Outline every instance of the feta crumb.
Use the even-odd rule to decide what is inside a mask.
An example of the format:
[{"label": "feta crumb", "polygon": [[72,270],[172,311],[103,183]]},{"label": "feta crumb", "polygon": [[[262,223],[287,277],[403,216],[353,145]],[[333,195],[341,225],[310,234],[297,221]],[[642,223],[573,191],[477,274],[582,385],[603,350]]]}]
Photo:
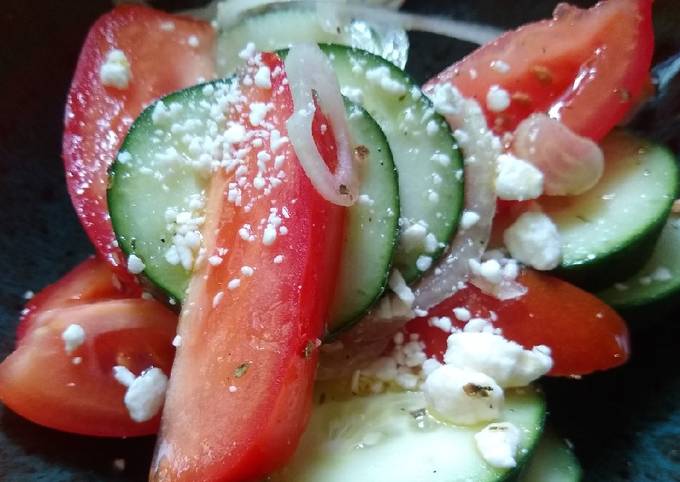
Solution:
[{"label": "feta crumb", "polygon": [[410,251],[421,247],[425,241],[427,234],[427,227],[420,223],[414,223],[404,230],[401,234],[401,242],[406,251]]},{"label": "feta crumb", "polygon": [[463,230],[469,229],[479,222],[480,218],[479,214],[473,211],[465,210],[461,217],[460,225]]},{"label": "feta crumb", "polygon": [[265,89],[271,89],[271,72],[268,66],[261,66],[256,73],[254,77],[255,85],[260,88]]},{"label": "feta crumb", "polygon": [[447,350],[444,356],[445,363],[455,367],[472,369],[483,373],[493,378],[500,386],[505,388],[525,386],[546,373],[551,369],[553,364],[549,348],[542,346],[535,347],[531,350],[526,350],[520,345],[497,334],[485,332],[458,332],[450,335],[447,341]]},{"label": "feta crumb", "polygon": [[501,112],[507,109],[510,105],[511,101],[509,93],[504,89],[497,85],[492,85],[489,89],[487,93],[486,99],[486,103],[489,110],[493,112]]},{"label": "feta crumb", "polygon": [[64,342],[64,347],[67,354],[70,354],[83,344],[85,339],[85,332],[82,326],[78,324],[70,324],[62,333],[61,337]]},{"label": "feta crumb", "polygon": [[457,307],[453,309],[454,316],[460,321],[466,322],[470,320],[472,315],[470,311],[466,308],[462,307]]},{"label": "feta crumb", "polygon": [[238,391],[238,388],[234,385],[230,385],[228,388],[228,390],[230,393],[234,393]]},{"label": "feta crumb", "polygon": [[490,66],[496,72],[504,74],[509,72],[510,68],[509,64],[502,60],[495,60],[491,61]]},{"label": "feta crumb", "polygon": [[388,282],[390,288],[404,304],[410,308],[415,300],[415,296],[412,290],[406,283],[403,277],[399,271],[394,269],[390,275]]},{"label": "feta crumb", "polygon": [[248,266],[242,266],[240,272],[245,276],[249,277],[253,275],[254,274],[254,270],[252,267]]},{"label": "feta crumb", "polygon": [[33,298],[35,294],[33,291],[29,290],[28,290],[23,294],[23,298],[26,300],[29,300]]},{"label": "feta crumb", "polygon": [[103,85],[117,88],[122,90],[128,87],[131,77],[130,64],[123,51],[118,49],[113,49],[108,52],[105,61],[100,68],[100,79]]},{"label": "feta crumb", "polygon": [[419,271],[426,271],[431,267],[432,263],[432,257],[423,255],[422,255],[417,258],[416,262],[416,266]]},{"label": "feta crumb", "polygon": [[265,228],[262,239],[262,243],[266,246],[269,246],[273,244],[276,240],[277,236],[277,232],[275,227],[271,225],[269,225]]},{"label": "feta crumb", "polygon": [[187,44],[191,47],[195,48],[199,46],[200,45],[200,41],[197,36],[193,35],[190,35],[187,39]]},{"label": "feta crumb", "polygon": [[122,151],[118,154],[117,159],[118,161],[124,164],[131,162],[133,158],[131,154],[126,151]]},{"label": "feta crumb", "polygon": [[276,255],[273,260],[274,264],[280,264],[282,263],[284,258],[283,255]]},{"label": "feta crumb", "polygon": [[215,308],[219,305],[223,298],[224,294],[224,293],[220,291],[214,295],[212,302],[212,307]]},{"label": "feta crumb", "polygon": [[544,178],[543,173],[532,164],[511,154],[501,154],[497,159],[497,170],[496,185],[497,195],[500,199],[507,200],[515,200],[522,201],[538,198],[543,192],[543,188]]},{"label": "feta crumb", "polygon": [[651,277],[654,281],[661,282],[666,282],[672,280],[673,278],[672,272],[666,267],[661,266],[654,271],[651,275]]},{"label": "feta crumb", "polygon": [[496,419],[500,416],[504,403],[504,393],[502,388],[490,377],[482,373],[445,364],[431,372],[427,377],[422,387],[427,402],[434,415],[452,423],[464,425],[471,425]]},{"label": "feta crumb", "polygon": [[435,316],[428,319],[428,324],[431,326],[436,327],[440,329],[445,332],[450,333],[453,327],[451,319],[448,317],[437,317]]},{"label": "feta crumb", "polygon": [[134,381],[136,377],[127,367],[119,365],[113,367],[113,375],[116,381],[125,387],[129,387]]},{"label": "feta crumb", "polygon": [[244,126],[240,124],[232,124],[224,133],[224,137],[227,142],[232,144],[236,143],[241,142],[245,139],[246,135],[246,130]]},{"label": "feta crumb", "polygon": [[208,258],[208,261],[211,266],[217,266],[221,264],[223,260],[223,258],[217,255],[213,255]]},{"label": "feta crumb", "polygon": [[266,115],[269,109],[266,103],[258,102],[254,102],[250,104],[250,112],[248,118],[251,125],[256,127],[261,125],[264,121]]},{"label": "feta crumb", "polygon": [[355,88],[347,86],[342,86],[341,91],[342,95],[348,98],[350,101],[360,105],[363,104],[364,97],[363,96],[363,91],[359,88]]},{"label": "feta crumb", "polygon": [[143,262],[139,257],[132,253],[128,258],[127,267],[128,271],[133,274],[138,274],[143,272],[145,268],[145,264]]},{"label": "feta crumb", "polygon": [[172,342],[172,346],[176,347],[177,348],[181,346],[182,342],[182,338],[180,335],[176,335],[173,339]]},{"label": "feta crumb", "polygon": [[386,65],[367,70],[365,75],[367,80],[377,85],[384,90],[392,94],[398,95],[406,93],[406,88],[400,81],[391,78],[390,70]]},{"label": "feta crumb", "polygon": [[539,270],[550,270],[555,268],[561,263],[561,242],[559,233],[556,226],[548,216],[539,212],[526,212],[521,215],[512,226],[505,230],[503,237],[505,244],[513,258]]},{"label": "feta crumb", "polygon": [[80,365],[82,362],[82,357],[73,357],[72,360],[71,359],[73,365]]},{"label": "feta crumb", "polygon": [[229,281],[227,286],[229,290],[233,290],[239,287],[241,283],[241,282],[239,278],[235,278]]},{"label": "feta crumb", "polygon": [[505,469],[513,468],[517,465],[515,459],[521,436],[521,432],[514,424],[507,422],[490,424],[475,435],[475,440],[478,451],[486,462],[494,468]]},{"label": "feta crumb", "polygon": [[153,367],[145,371],[130,384],[124,396],[124,402],[131,419],[136,422],[144,422],[149,420],[155,416],[160,410],[163,404],[167,387],[168,379],[161,369]]}]

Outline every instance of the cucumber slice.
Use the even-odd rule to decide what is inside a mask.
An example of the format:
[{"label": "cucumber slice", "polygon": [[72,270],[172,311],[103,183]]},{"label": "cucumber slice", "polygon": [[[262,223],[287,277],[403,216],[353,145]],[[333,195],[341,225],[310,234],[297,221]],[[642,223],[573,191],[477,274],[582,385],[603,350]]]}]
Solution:
[{"label": "cucumber slice", "polygon": [[579,482],[582,478],[582,470],[578,461],[572,451],[564,440],[560,438],[551,430],[547,430],[541,438],[531,457],[531,459],[522,472],[518,482]]},{"label": "cucumber slice", "polygon": [[358,320],[383,294],[387,281],[397,243],[399,211],[399,199],[397,173],[394,165],[390,148],[380,128],[364,109],[350,102],[346,102],[352,140],[355,145],[367,147],[362,153],[366,156],[359,165],[360,198],[347,212],[343,250],[339,276],[330,312],[327,331],[332,334]]},{"label": "cucumber slice", "polygon": [[556,223],[562,239],[563,260],[560,268],[561,274],[571,281],[591,289],[603,288],[636,272],[641,267],[654,245],[668,216],[672,203],[678,192],[678,171],[677,162],[672,153],[665,148],[651,143],[622,131],[611,133],[603,142],[606,165],[603,177],[595,187],[584,194],[574,198],[562,198],[554,197],[541,200],[542,207]]},{"label": "cucumber slice", "polygon": [[[342,89],[352,100],[362,105],[376,121],[385,135],[392,151],[399,178],[399,191],[401,211],[400,225],[401,233],[393,266],[400,271],[408,283],[415,281],[440,256],[456,230],[463,205],[463,167],[462,158],[450,129],[444,118],[435,113],[431,103],[407,74],[382,58],[364,51],[337,45],[320,45],[331,61]],[[428,239],[402,234],[415,223],[426,227]]]},{"label": "cucumber slice", "polygon": [[680,293],[680,215],[675,214],[670,217],[665,226],[651,256],[640,271],[631,277],[598,293],[599,297],[618,310],[629,310],[663,302]]},{"label": "cucumber slice", "polygon": [[[171,124],[155,125],[152,120],[155,104],[146,109],[133,124],[121,148],[130,159],[119,156],[110,171],[109,206],[113,225],[119,244],[127,254],[135,254],[143,260],[145,277],[177,301],[183,300],[191,272],[180,265],[170,264],[166,258],[174,233],[169,231],[165,214],[169,207],[178,213],[195,211],[195,204],[207,187],[210,177],[210,170],[164,164],[162,155],[170,146],[186,159],[192,159],[190,148],[182,140],[183,132],[173,133]],[[385,289],[398,234],[399,203],[397,178],[390,149],[379,127],[361,107],[346,101],[350,133],[356,146],[361,146],[363,160],[360,164],[361,200],[348,209],[341,267],[328,329],[334,331],[358,318],[378,299]],[[162,98],[162,102],[168,108],[174,105],[179,111],[172,122],[179,125],[189,119],[207,120],[214,100],[203,93],[232,79],[189,88]]]},{"label": "cucumber slice", "polygon": [[308,8],[283,4],[268,7],[244,18],[237,25],[231,24],[222,28],[219,34],[217,45],[217,69],[221,76],[231,75],[243,61],[238,56],[248,43],[253,43],[258,51],[275,51],[288,48],[294,43],[306,42],[317,43],[329,43],[360,47],[381,56],[403,68],[408,54],[408,38],[404,30],[386,29],[377,29],[362,21],[354,20],[334,30],[325,28],[315,8]]},{"label": "cucumber slice", "polygon": [[[516,471],[496,469],[488,465],[478,453],[473,436],[485,425],[466,427],[443,424],[430,417],[424,410],[426,403],[422,392],[390,392],[365,396],[336,396],[318,386],[310,422],[293,459],[283,470],[271,477],[271,482],[374,482],[379,481],[402,482],[450,482],[474,480],[480,482],[502,481],[513,475]],[[523,436],[518,455],[518,467],[526,460],[540,436],[544,422],[545,408],[542,394],[533,387],[508,391],[502,420],[514,423],[519,428]]]}]

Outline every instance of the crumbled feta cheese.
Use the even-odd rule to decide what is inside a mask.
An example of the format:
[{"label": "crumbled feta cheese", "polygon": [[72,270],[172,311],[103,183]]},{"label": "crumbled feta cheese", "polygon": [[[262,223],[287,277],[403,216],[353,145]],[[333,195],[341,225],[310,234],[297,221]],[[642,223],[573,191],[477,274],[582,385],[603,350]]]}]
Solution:
[{"label": "crumbled feta cheese", "polygon": [[125,387],[129,387],[134,381],[136,377],[127,367],[119,365],[113,367],[113,375],[116,381]]},{"label": "crumbled feta cheese", "polygon": [[273,260],[274,264],[280,264],[282,263],[284,258],[283,255],[276,255]]},{"label": "crumbled feta cheese", "polygon": [[182,342],[182,338],[180,335],[176,335],[173,339],[172,342],[172,346],[176,347],[177,348],[181,346]]},{"label": "crumbled feta cheese", "polygon": [[461,217],[460,225],[463,230],[469,229],[479,222],[480,218],[479,214],[473,211],[465,210]]},{"label": "crumbled feta cheese", "polygon": [[509,93],[504,89],[497,85],[492,85],[489,89],[487,93],[486,100],[486,104],[488,109],[493,112],[501,112],[505,110],[510,106],[511,100]]},{"label": "crumbled feta cheese", "polygon": [[553,364],[549,349],[544,346],[538,346],[530,350],[526,350],[518,344],[494,333],[482,332],[459,332],[451,334],[447,341],[447,350],[444,357],[445,364],[461,368],[467,368],[481,372],[493,378],[503,388],[525,386],[546,373],[551,369]]},{"label": "crumbled feta cheese", "polygon": [[224,292],[222,292],[220,291],[215,294],[212,301],[212,307],[215,308],[219,305],[222,300],[224,296]]},{"label": "crumbled feta cheese", "polygon": [[265,89],[271,89],[271,72],[268,66],[261,66],[256,73],[254,77],[255,85],[260,88]]},{"label": "crumbled feta cheese", "polygon": [[463,329],[464,332],[489,332],[493,331],[493,325],[487,320],[483,318],[471,318],[466,324]]},{"label": "crumbled feta cheese", "polygon": [[539,270],[550,270],[555,268],[561,263],[561,242],[559,233],[556,226],[548,216],[539,212],[525,212],[504,233],[504,242],[513,258]]},{"label": "crumbled feta cheese", "polygon": [[429,358],[423,362],[421,370],[424,377],[428,376],[437,369],[441,367],[442,365],[437,359],[433,358]]},{"label": "crumbled feta cheese", "polygon": [[138,274],[143,272],[145,268],[145,264],[143,262],[139,257],[134,254],[130,254],[128,258],[127,264],[127,268],[130,273],[134,274]]},{"label": "crumbled feta cheese", "polygon": [[415,296],[412,290],[406,283],[403,277],[399,271],[395,269],[391,273],[388,282],[390,288],[402,302],[410,308],[415,300]]},{"label": "crumbled feta cheese", "polygon": [[469,259],[469,265],[470,271],[473,276],[480,277],[492,284],[499,284],[503,279],[503,272],[500,263],[494,259],[486,260],[481,263],[475,259]]},{"label": "crumbled feta cheese", "polygon": [[490,377],[482,373],[445,364],[431,372],[427,377],[422,387],[429,408],[435,416],[452,423],[464,425],[472,425],[482,422],[494,420],[499,417],[504,405],[504,396],[503,389]]},{"label": "crumbled feta cheese", "polygon": [[233,144],[244,141],[245,140],[246,134],[246,130],[244,126],[238,123],[234,123],[228,127],[224,133],[224,137],[227,142]]},{"label": "crumbled feta cheese", "polygon": [[29,300],[33,298],[34,296],[35,295],[33,291],[29,290],[27,290],[23,295],[23,297],[25,300]]},{"label": "crumbled feta cheese", "polygon": [[126,151],[122,151],[118,154],[117,159],[118,161],[124,164],[131,162],[133,158],[131,154]]},{"label": "crumbled feta cheese", "polygon": [[495,60],[491,61],[490,66],[496,72],[504,74],[509,72],[510,68],[509,64],[502,60]]},{"label": "crumbled feta cheese", "polygon": [[145,371],[129,385],[124,397],[124,402],[127,409],[132,420],[139,423],[147,421],[153,418],[160,410],[163,404],[167,387],[168,379],[161,369],[154,367]]},{"label": "crumbled feta cheese", "polygon": [[496,187],[497,195],[500,199],[507,200],[515,200],[522,201],[538,198],[543,192],[543,187],[544,177],[541,171],[532,164],[511,154],[501,154],[497,159],[497,168]]},{"label": "crumbled feta cheese", "polygon": [[651,274],[651,278],[655,281],[660,282],[664,282],[671,281],[673,278],[672,272],[666,267],[663,266],[659,267]]},{"label": "crumbled feta cheese", "polygon": [[421,247],[425,241],[427,234],[427,227],[421,223],[415,223],[404,229],[401,235],[401,242],[406,251],[409,251],[417,249]]},{"label": "crumbled feta cheese", "polygon": [[416,262],[416,266],[419,271],[424,271],[428,270],[431,266],[432,264],[432,258],[433,257],[422,255],[417,258]]},{"label": "crumbled feta cheese", "polygon": [[240,270],[241,272],[244,276],[249,277],[253,275],[254,274],[254,270],[252,267],[248,266],[242,266]]},{"label": "crumbled feta cheese", "polygon": [[128,87],[131,77],[130,64],[123,51],[118,49],[113,49],[107,53],[105,61],[100,68],[100,79],[103,85],[117,88],[122,90]]},{"label": "crumbled feta cheese", "polygon": [[265,228],[262,239],[262,243],[266,246],[269,246],[273,244],[276,240],[277,236],[277,232],[275,227],[271,225],[269,225]]},{"label": "crumbled feta cheese", "polygon": [[460,321],[466,322],[470,320],[472,315],[470,311],[466,308],[462,307],[457,307],[453,309],[454,316]]},{"label": "crumbled feta cheese", "polygon": [[227,286],[229,290],[234,290],[238,288],[240,286],[241,282],[239,278],[235,278],[229,281]]},{"label": "crumbled feta cheese", "polygon": [[210,256],[208,259],[209,264],[213,266],[217,266],[221,264],[223,260],[223,258],[217,255],[212,255],[214,256]]},{"label": "crumbled feta cheese", "polygon": [[78,324],[70,324],[62,333],[61,337],[64,342],[64,347],[67,354],[70,354],[83,344],[85,339],[85,332],[82,326]]},{"label": "crumbled feta cheese", "polygon": [[75,365],[80,365],[82,362],[82,357],[73,357],[72,360],[72,364]]},{"label": "crumbled feta cheese", "polygon": [[352,102],[359,105],[363,104],[364,97],[363,96],[363,91],[359,88],[355,88],[347,86],[342,86],[341,91],[342,95],[348,98]]},{"label": "crumbled feta cheese", "polygon": [[398,95],[406,93],[406,88],[404,84],[392,78],[391,73],[389,68],[385,66],[380,66],[366,71],[366,79],[371,82],[377,85],[384,90],[392,94]]},{"label": "crumbled feta cheese", "polygon": [[248,118],[251,125],[256,127],[262,125],[269,108],[267,104],[260,102],[254,102],[250,104],[250,112]]},{"label": "crumbled feta cheese", "polygon": [[435,316],[428,319],[428,325],[439,328],[445,332],[450,333],[453,327],[451,319],[448,317],[437,317]]},{"label": "crumbled feta cheese", "polygon": [[521,436],[521,432],[514,424],[507,422],[489,424],[481,431],[475,434],[475,441],[479,452],[485,461],[494,468],[505,469],[513,468],[517,465],[515,459]]},{"label": "crumbled feta cheese", "polygon": [[195,48],[199,46],[200,45],[200,41],[197,36],[193,35],[190,35],[187,39],[187,43],[190,47]]}]

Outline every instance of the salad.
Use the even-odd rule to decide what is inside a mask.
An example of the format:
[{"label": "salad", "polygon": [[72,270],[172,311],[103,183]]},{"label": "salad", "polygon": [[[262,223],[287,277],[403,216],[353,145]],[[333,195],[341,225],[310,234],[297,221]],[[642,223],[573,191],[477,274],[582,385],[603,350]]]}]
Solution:
[{"label": "salad", "polygon": [[[629,332],[619,312],[673,302],[680,290],[678,163],[667,147],[620,127],[653,93],[650,70],[654,46],[651,0],[606,0],[588,10],[560,4],[551,18],[504,33],[475,25],[404,13],[384,7],[326,2],[227,2],[179,16],[142,6],[120,5],[94,23],[83,46],[67,101],[63,145],[67,184],[75,210],[98,254],[28,300],[16,331],[16,349],[0,365],[0,402],[36,424],[67,432],[98,437],[129,437],[158,434],[149,480],[304,481],[580,480],[581,470],[568,445],[546,427],[546,402],[537,380],[544,376],[579,377],[622,365],[630,355]],[[443,33],[484,45],[421,86],[405,71],[410,28]]]}]

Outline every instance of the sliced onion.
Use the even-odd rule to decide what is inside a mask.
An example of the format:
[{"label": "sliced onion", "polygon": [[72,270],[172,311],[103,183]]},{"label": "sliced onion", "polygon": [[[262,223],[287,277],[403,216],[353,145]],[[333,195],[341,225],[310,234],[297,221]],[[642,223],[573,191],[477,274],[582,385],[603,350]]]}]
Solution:
[{"label": "sliced onion", "polygon": [[[352,147],[346,118],[344,105],[337,79],[328,59],[316,44],[294,44],[290,49],[285,62],[285,69],[293,98],[294,112],[287,122],[288,136],[302,167],[314,186],[323,198],[334,204],[345,206],[353,205],[358,196],[358,177],[353,165]],[[320,108],[327,118],[335,138],[338,161],[335,173],[331,172],[319,152],[312,134],[312,124],[316,107],[313,93],[316,93],[316,98]]]},{"label": "sliced onion", "polygon": [[465,155],[465,209],[476,213],[480,220],[467,230],[460,229],[440,263],[420,280],[415,290],[416,297],[415,306],[419,309],[427,311],[457,291],[461,283],[467,280],[469,273],[469,260],[479,259],[485,251],[489,239],[496,206],[495,180],[496,174],[496,160],[502,151],[501,140],[488,129],[485,117],[479,105],[475,100],[465,98],[450,84],[435,86],[431,93],[435,109],[446,117]]}]

